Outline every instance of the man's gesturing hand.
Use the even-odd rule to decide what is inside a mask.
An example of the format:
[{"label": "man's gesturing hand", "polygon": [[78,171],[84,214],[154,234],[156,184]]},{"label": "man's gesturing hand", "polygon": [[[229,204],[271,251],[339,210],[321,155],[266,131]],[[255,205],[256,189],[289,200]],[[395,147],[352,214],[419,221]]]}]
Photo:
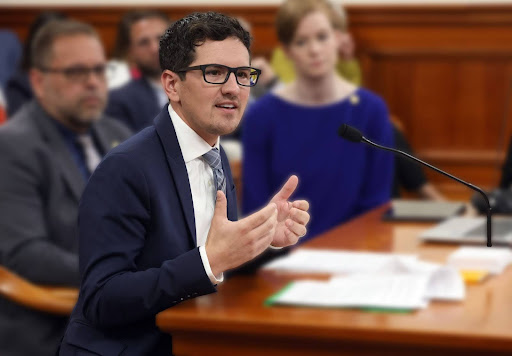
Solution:
[{"label": "man's gesturing hand", "polygon": [[309,222],[310,216],[308,212],[309,204],[306,200],[288,201],[289,198],[295,190],[298,184],[298,176],[292,175],[277,194],[271,199],[270,204],[275,203],[278,209],[277,224],[274,237],[271,245],[275,247],[283,247],[296,244],[299,238],[305,235],[307,231],[306,224]]},{"label": "man's gesturing hand", "polygon": [[277,209],[276,204],[271,203],[259,211],[239,221],[234,222],[227,220],[227,201],[225,195],[220,191],[217,192],[215,209],[207,239],[205,249],[213,274],[217,276],[224,271],[237,267],[251,260],[268,248],[275,234],[277,222]]}]

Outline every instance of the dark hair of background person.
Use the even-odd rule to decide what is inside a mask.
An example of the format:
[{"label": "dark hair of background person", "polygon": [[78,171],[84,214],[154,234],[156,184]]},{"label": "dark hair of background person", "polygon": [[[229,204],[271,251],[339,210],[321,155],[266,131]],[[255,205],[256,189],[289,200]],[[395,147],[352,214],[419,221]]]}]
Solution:
[{"label": "dark hair of background person", "polygon": [[347,25],[346,15],[341,6],[337,6],[328,0],[286,0],[279,8],[276,18],[277,35],[280,42],[285,45],[289,45],[293,38],[299,23],[306,15],[316,11],[321,11],[326,14],[334,28],[343,31],[346,29]]},{"label": "dark hair of background person", "polygon": [[61,37],[65,37],[82,34],[97,38],[99,40],[99,35],[93,27],[87,24],[73,20],[57,20],[49,22],[40,29],[34,37],[31,49],[32,57],[31,61],[33,67],[41,69],[45,68],[50,60],[52,53],[53,45],[56,40]]},{"label": "dark hair of background person", "polygon": [[[201,46],[207,40],[218,41],[222,41],[229,37],[234,37],[239,39],[245,46],[250,53],[251,38],[249,33],[245,30],[236,19],[216,12],[207,12],[205,13],[193,13],[179,20],[169,27],[160,40],[160,48],[159,59],[162,70],[169,70],[176,73],[190,65],[195,60],[195,47]],[[179,73],[180,78],[184,81],[185,73]]]},{"label": "dark hair of background person", "polygon": [[135,11],[131,11],[123,15],[121,20],[118,25],[117,35],[113,53],[113,57],[120,59],[125,59],[127,55],[128,50],[131,44],[131,29],[133,25],[139,21],[146,19],[153,18],[158,18],[166,22],[171,23],[171,20],[168,15],[163,12],[156,10],[137,10]]},{"label": "dark hair of background person", "polygon": [[32,23],[29,29],[28,35],[24,43],[23,54],[21,62],[21,70],[27,71],[32,65],[31,61],[32,55],[32,44],[35,36],[39,29],[40,29],[50,21],[59,20],[63,20],[68,19],[66,15],[60,12],[52,11],[45,11],[36,17],[36,18]]}]

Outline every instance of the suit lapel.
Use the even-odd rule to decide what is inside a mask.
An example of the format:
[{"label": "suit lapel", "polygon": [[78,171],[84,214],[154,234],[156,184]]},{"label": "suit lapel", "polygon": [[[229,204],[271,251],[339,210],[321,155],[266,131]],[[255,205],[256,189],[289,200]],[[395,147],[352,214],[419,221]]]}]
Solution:
[{"label": "suit lapel", "polygon": [[37,126],[42,134],[43,138],[48,144],[49,149],[51,150],[60,169],[65,182],[69,187],[73,195],[78,202],[85,187],[85,181],[70,153],[68,148],[51,117],[35,102],[31,104],[29,116]]},{"label": "suit lapel", "polygon": [[189,231],[195,247],[197,245],[194,213],[192,195],[186,167],[173,125],[166,106],[154,120],[155,127],[165,152],[168,163],[176,186],[176,190],[179,197]]}]

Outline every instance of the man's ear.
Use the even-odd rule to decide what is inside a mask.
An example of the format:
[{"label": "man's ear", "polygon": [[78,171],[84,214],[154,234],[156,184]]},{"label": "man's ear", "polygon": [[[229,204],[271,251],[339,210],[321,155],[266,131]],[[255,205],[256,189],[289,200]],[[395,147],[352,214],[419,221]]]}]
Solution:
[{"label": "man's ear", "polygon": [[161,82],[164,89],[170,101],[179,102],[180,100],[180,90],[181,80],[178,74],[169,70],[164,70],[161,76]]}]

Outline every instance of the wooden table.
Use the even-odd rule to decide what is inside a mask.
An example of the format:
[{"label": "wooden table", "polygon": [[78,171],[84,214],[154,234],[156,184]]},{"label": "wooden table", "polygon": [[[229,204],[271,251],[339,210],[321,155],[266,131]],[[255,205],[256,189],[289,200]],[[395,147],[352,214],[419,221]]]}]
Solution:
[{"label": "wooden table", "polygon": [[[263,305],[264,300],[293,279],[301,278],[276,272],[262,271],[253,276],[241,276],[233,278],[220,285],[217,293],[194,299],[160,313],[157,317],[157,324],[164,331],[173,334],[173,349],[176,356],[195,355],[436,355],[512,355],[512,268],[509,267],[502,275],[489,278],[481,284],[468,286],[465,302],[434,302],[426,309],[404,314],[367,312],[357,310],[275,306],[269,307]],[[417,253],[422,260],[442,262],[457,246],[420,243],[415,236],[430,225],[425,224],[381,222],[380,217],[386,207],[382,207],[333,230],[303,245],[304,247],[375,251],[390,251],[404,253]]]}]

